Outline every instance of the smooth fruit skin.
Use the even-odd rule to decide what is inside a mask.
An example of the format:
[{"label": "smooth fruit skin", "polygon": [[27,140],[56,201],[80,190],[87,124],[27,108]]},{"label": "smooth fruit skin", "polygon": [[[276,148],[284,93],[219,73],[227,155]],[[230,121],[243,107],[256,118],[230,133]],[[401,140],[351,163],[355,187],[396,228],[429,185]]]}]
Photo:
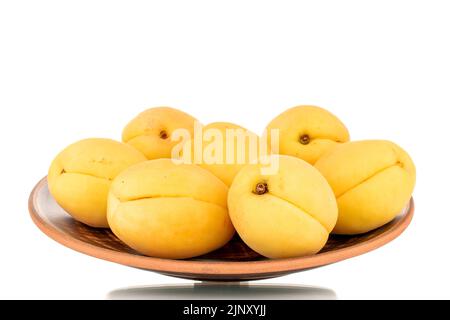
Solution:
[{"label": "smooth fruit skin", "polygon": [[[333,148],[341,143],[349,141],[349,132],[343,123],[334,115],[325,109],[315,106],[296,106],[285,111],[272,120],[266,128],[266,130],[279,129],[279,153],[282,154],[294,156],[313,164],[326,152]],[[272,143],[269,133],[268,138],[269,145]],[[305,138],[302,143],[302,137]]]},{"label": "smooth fruit skin", "polygon": [[[237,174],[245,165],[250,163],[252,159],[250,154],[251,150],[250,144],[254,142],[255,148],[254,160],[257,160],[259,156],[259,137],[254,133],[236,124],[224,122],[215,122],[207,125],[202,128],[205,140],[205,134],[209,129],[218,130],[223,138],[221,142],[223,148],[219,150],[217,156],[224,161],[221,163],[209,163],[203,159],[198,165],[212,173],[224,182],[229,187]],[[238,136],[233,139],[234,149],[234,157],[231,157],[230,162],[227,162],[227,155],[226,136],[227,130],[240,130],[235,132]],[[212,141],[203,141],[202,146],[202,155],[208,154],[207,149],[216,142]],[[238,148],[238,143],[239,139],[242,139],[244,145],[242,149]],[[242,152],[242,159],[245,161],[239,161],[238,152]],[[191,155],[193,158],[195,150],[193,149]],[[253,139],[253,142],[250,141],[250,135]]]},{"label": "smooth fruit skin", "polygon": [[197,120],[189,114],[173,108],[167,107],[154,107],[146,110],[139,114],[126,125],[122,134],[122,141],[132,146],[143,153],[148,159],[171,158],[171,154],[172,148],[180,141],[172,141],[171,136],[175,129],[187,129],[192,137],[194,133],[194,125]]},{"label": "smooth fruit skin", "polygon": [[393,142],[380,140],[367,140],[343,144],[324,156],[316,162],[315,167],[326,177],[336,196],[339,209],[339,217],[333,233],[340,234],[358,234],[367,232],[377,228],[393,220],[407,204],[414,189],[416,173],[414,164],[408,154]]},{"label": "smooth fruit skin", "polygon": [[108,201],[108,222],[114,234],[130,247],[145,255],[162,258],[178,259],[189,258],[207,253],[223,246],[233,237],[234,230],[229,217],[227,207],[227,186],[210,172],[194,165],[182,164],[175,164],[169,159],[158,159],[143,162],[127,169],[116,177],[113,181]]},{"label": "smooth fruit skin", "polygon": [[111,182],[118,173],[129,166],[146,160],[145,156],[130,146],[110,139],[93,138],[79,141],[70,145],[57,155],[50,167],[47,178],[50,192],[58,204],[74,218],[79,221],[93,227],[108,227],[106,215],[107,197]]},{"label": "smooth fruit skin", "polygon": [[[270,155],[271,161],[279,160],[279,169],[277,173],[272,175],[262,175],[261,170],[264,164],[251,164],[244,167],[235,178],[230,188],[228,196],[228,206],[231,219],[238,233],[245,243],[255,251],[268,258],[284,258],[297,257],[314,254],[320,251],[326,243],[330,232],[334,228],[337,218],[337,206],[333,192],[325,179],[313,166],[302,160],[291,156],[279,155]],[[268,192],[262,194],[255,194],[255,186],[259,183],[266,183]]]}]

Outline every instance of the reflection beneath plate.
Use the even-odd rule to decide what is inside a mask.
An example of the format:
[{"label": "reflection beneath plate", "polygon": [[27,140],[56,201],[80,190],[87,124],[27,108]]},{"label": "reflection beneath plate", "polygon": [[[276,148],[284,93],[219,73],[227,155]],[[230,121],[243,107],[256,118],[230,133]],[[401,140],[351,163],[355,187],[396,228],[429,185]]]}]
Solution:
[{"label": "reflection beneath plate", "polygon": [[226,283],[222,283],[198,282],[200,283],[176,285],[140,286],[117,289],[109,292],[106,298],[116,300],[225,300],[230,299],[247,300],[251,299],[284,300],[333,300],[337,299],[336,293],[330,289],[318,287],[280,284],[249,284],[245,282]]}]

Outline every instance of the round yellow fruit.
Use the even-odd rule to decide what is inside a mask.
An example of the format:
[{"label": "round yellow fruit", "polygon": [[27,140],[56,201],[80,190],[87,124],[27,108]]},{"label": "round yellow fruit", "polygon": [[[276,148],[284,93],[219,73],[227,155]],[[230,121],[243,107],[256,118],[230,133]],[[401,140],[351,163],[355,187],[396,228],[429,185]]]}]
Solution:
[{"label": "round yellow fruit", "polygon": [[234,229],[228,216],[227,203],[227,186],[210,172],[194,165],[182,164],[175,164],[169,159],[158,159],[144,162],[128,168],[116,177],[112,184],[108,199],[108,221],[111,229],[117,237],[132,248],[143,254],[155,257],[177,259],[188,258],[208,253],[223,246],[233,237]]},{"label": "round yellow fruit", "polygon": [[230,186],[234,178],[241,168],[253,160],[257,160],[260,155],[260,138],[254,133],[249,131],[242,127],[232,123],[220,122],[215,122],[202,127],[202,138],[200,145],[198,139],[191,139],[191,152],[189,156],[186,160],[190,163],[196,164],[212,173],[224,182],[228,186]]},{"label": "round yellow fruit", "polygon": [[316,162],[315,166],[324,176],[331,186],[337,199],[339,211],[339,217],[333,233],[342,234],[356,234],[368,232],[381,226],[393,220],[407,204],[413,191],[415,183],[415,167],[409,155],[397,145],[389,141],[375,140],[360,141],[343,144],[324,156]]},{"label": "round yellow fruit", "polygon": [[[349,132],[343,123],[334,115],[328,111],[322,108],[314,106],[298,106],[286,110],[271,121],[266,128],[268,132],[272,129],[279,129],[279,153],[294,156],[313,164],[326,152],[341,143],[349,141]],[[272,141],[270,133],[267,140],[273,147],[273,143],[277,143],[277,141]]]},{"label": "round yellow fruit", "polygon": [[180,142],[171,139],[173,132],[178,129],[185,129],[193,137],[196,119],[188,114],[176,109],[168,107],[154,107],[146,110],[138,115],[125,126],[122,135],[122,141],[132,146],[142,152],[148,159],[171,158],[172,148]]},{"label": "round yellow fruit", "polygon": [[50,192],[58,204],[74,218],[79,221],[93,227],[108,227],[106,215],[107,209],[107,197],[111,182],[116,175],[129,166],[146,160],[145,156],[133,148],[125,144],[109,139],[92,138],[79,141],[70,145],[57,155],[50,167],[48,174],[48,184]]},{"label": "round yellow fruit", "polygon": [[238,233],[245,243],[254,250],[264,256],[271,258],[285,258],[296,257],[314,254],[321,250],[327,241],[329,234],[335,225],[337,217],[337,206],[333,192],[324,177],[312,166],[306,162],[295,157],[283,155],[270,155],[269,160],[273,168],[279,168],[270,174],[264,173],[263,169],[268,164],[251,164],[244,167],[235,178],[230,188],[228,198],[228,206],[231,219]]}]

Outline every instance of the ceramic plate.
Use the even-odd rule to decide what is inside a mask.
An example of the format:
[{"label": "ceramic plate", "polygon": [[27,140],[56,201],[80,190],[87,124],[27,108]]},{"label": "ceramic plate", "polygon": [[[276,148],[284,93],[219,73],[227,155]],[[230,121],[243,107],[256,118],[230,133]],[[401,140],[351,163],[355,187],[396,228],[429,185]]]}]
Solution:
[{"label": "ceramic plate", "polygon": [[413,216],[414,206],[412,198],[407,207],[389,224],[365,234],[354,236],[343,236],[331,235],[325,247],[316,255],[298,258],[282,259],[266,259],[247,247],[237,236],[222,248],[206,255],[186,260],[176,260],[155,258],[142,255],[125,245],[108,229],[97,229],[89,227],[72,219],[55,201],[49,193],[46,177],[34,187],[29,199],[29,210],[34,223],[48,236],[58,242],[70,248],[94,257],[129,266],[152,271],[171,276],[190,279],[209,281],[244,281],[271,278],[322,266],[344,260],[373,250],[391,241],[401,234],[408,226]]}]

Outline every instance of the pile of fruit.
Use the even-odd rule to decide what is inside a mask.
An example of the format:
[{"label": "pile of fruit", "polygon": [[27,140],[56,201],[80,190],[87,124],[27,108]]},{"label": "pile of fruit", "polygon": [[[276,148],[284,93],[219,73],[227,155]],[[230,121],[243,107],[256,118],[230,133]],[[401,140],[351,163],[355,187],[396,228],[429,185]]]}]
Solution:
[{"label": "pile of fruit", "polygon": [[203,127],[193,116],[167,106],[148,109],[129,122],[123,130],[122,142],[96,138],[82,140],[70,145],[57,155],[50,167],[48,177],[49,191],[59,205],[77,221],[96,228],[109,228],[121,241],[142,254],[160,258],[183,259],[202,255],[224,246],[237,233],[250,248],[267,258],[285,258],[309,255],[319,252],[327,242],[330,233],[349,235],[369,232],[393,220],[409,202],[415,183],[415,167],[407,153],[393,142],[381,140],[351,141],[347,128],[336,116],[321,108],[313,106],[297,106],[282,113],[270,122],[261,137],[232,123],[212,123]]}]

